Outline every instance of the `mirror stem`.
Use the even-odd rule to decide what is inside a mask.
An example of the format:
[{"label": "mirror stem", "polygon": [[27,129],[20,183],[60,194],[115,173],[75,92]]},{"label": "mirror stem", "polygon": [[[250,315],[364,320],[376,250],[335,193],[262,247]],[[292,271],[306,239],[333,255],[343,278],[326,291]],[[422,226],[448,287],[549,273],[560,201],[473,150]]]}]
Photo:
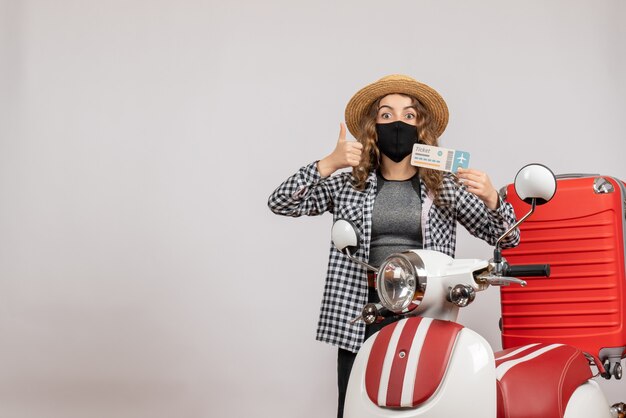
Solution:
[{"label": "mirror stem", "polygon": [[364,267],[368,270],[370,271],[377,272],[378,270],[377,268],[373,267],[366,263],[352,256],[348,248],[347,247],[344,251],[347,257]]},{"label": "mirror stem", "polygon": [[536,206],[536,199],[533,198],[531,201],[531,210],[506,231],[497,241],[495,246],[494,253],[494,262],[499,263],[502,261],[501,256],[501,250],[500,245],[502,240],[505,238],[513,231],[531,215],[534,213]]}]

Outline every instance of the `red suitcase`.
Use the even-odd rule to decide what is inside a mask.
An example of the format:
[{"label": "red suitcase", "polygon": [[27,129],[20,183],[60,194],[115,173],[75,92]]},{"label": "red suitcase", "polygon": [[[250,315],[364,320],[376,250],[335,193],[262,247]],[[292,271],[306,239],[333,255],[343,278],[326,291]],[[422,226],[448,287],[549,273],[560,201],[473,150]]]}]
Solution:
[{"label": "red suitcase", "polygon": [[[553,199],[546,204],[537,207],[535,212],[521,227],[521,243],[517,248],[502,251],[509,264],[536,264],[547,263],[551,265],[551,278],[524,277],[528,284],[525,288],[513,285],[501,288],[502,330],[502,341],[504,349],[534,343],[563,343],[575,346],[591,355],[605,377],[621,378],[621,360],[626,354],[626,310],[625,235],[624,224],[626,197],[624,183],[614,178],[596,175],[557,175],[557,190]],[[514,206],[518,219],[530,210],[529,205],[519,200],[511,184],[506,189],[506,199]]]}]

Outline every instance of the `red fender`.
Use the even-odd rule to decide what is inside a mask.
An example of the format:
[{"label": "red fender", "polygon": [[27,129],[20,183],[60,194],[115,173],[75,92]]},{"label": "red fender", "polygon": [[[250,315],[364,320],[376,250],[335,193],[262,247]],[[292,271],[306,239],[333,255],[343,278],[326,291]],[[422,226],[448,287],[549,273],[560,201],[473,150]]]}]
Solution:
[{"label": "red fender", "polygon": [[394,323],[382,329],[376,336],[368,360],[365,377],[366,390],[370,400],[378,406],[394,408],[405,407],[416,407],[428,400],[435,392],[440,385],[447,369],[451,353],[458,334],[463,327],[457,323],[418,317],[412,317]]}]

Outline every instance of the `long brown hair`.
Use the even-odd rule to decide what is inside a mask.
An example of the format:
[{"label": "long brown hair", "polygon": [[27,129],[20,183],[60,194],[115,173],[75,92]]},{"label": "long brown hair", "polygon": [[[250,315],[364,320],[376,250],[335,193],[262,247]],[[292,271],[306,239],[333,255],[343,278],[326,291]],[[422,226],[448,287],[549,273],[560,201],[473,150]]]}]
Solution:
[{"label": "long brown hair", "polygon": [[[359,165],[353,168],[354,186],[357,190],[364,190],[366,181],[370,173],[379,168],[381,156],[377,144],[376,121],[380,103],[382,97],[372,104],[366,116],[361,120],[360,127],[360,137],[356,139],[363,144],[363,156]],[[438,146],[438,139],[432,132],[430,115],[426,108],[415,98],[411,96],[403,95],[412,99],[412,105],[416,110],[416,125],[418,133],[418,138],[421,143],[434,146]],[[419,167],[419,174],[428,189],[434,196],[434,203],[438,205],[442,204],[439,198],[440,191],[440,187],[443,181],[443,174],[441,171]]]}]

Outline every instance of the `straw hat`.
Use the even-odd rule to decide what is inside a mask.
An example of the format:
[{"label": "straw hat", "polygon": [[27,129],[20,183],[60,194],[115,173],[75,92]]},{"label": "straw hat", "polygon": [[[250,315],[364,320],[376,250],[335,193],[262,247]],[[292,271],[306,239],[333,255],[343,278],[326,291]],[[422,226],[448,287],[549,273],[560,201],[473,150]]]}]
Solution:
[{"label": "straw hat", "polygon": [[415,80],[409,76],[395,74],[397,75],[388,75],[373,83],[368,85],[360,90],[351,98],[346,107],[345,114],[345,121],[350,132],[356,139],[360,135],[360,129],[361,119],[366,116],[371,105],[377,100],[389,94],[405,94],[414,97],[420,101],[430,113],[432,118],[432,126],[435,137],[439,137],[445,129],[448,121],[448,109],[446,104],[442,97],[432,88]]}]

